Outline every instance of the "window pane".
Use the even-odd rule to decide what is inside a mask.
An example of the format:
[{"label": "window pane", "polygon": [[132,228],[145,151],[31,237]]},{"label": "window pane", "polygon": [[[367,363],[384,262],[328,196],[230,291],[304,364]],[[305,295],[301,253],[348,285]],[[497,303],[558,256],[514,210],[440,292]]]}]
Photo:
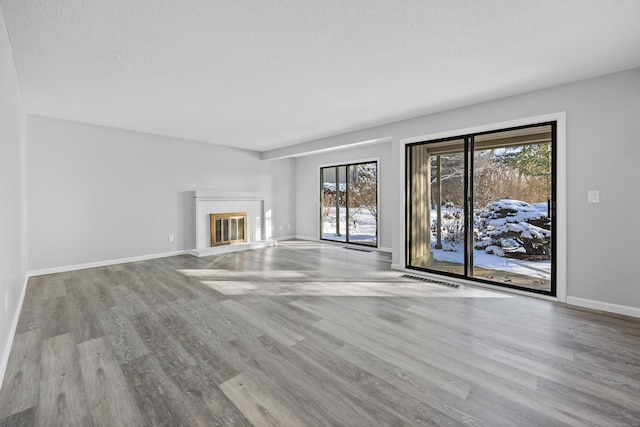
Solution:
[{"label": "window pane", "polygon": [[321,239],[368,245],[377,246],[377,161],[364,163],[324,167],[320,169],[320,180],[321,184],[320,197]]},{"label": "window pane", "polygon": [[408,178],[411,196],[409,222],[409,266],[464,275],[465,257],[465,246],[464,185],[465,173],[464,140],[456,140],[430,144],[423,144],[410,147],[409,158],[410,172]]},{"label": "window pane", "polygon": [[346,166],[337,166],[339,167],[323,168],[323,185],[322,238],[327,240],[346,241],[347,233],[347,218],[346,205],[347,201],[346,188]]},{"label": "window pane", "polygon": [[473,276],[485,280],[538,290],[551,291],[551,234],[550,203],[552,198],[551,163],[551,125],[491,133],[476,136],[473,177],[474,183],[473,201],[475,232],[474,237]]},{"label": "window pane", "polygon": [[348,166],[348,220],[349,242],[376,245],[377,237],[377,162],[360,164]]},{"label": "window pane", "polygon": [[222,239],[222,223],[221,219],[216,219],[215,223],[216,233],[216,243],[219,243]]},{"label": "window pane", "polygon": [[545,294],[555,294],[553,259],[553,228],[554,183],[553,176],[555,123],[546,123],[414,144],[406,146],[406,266],[412,267]]},{"label": "window pane", "polygon": [[245,240],[244,233],[244,229],[245,223],[244,225],[245,220],[244,218],[240,218],[239,220],[238,218],[238,240]]},{"label": "window pane", "polygon": [[231,233],[230,240],[237,240],[237,220],[238,222],[237,218],[233,218],[229,221],[231,221]]}]

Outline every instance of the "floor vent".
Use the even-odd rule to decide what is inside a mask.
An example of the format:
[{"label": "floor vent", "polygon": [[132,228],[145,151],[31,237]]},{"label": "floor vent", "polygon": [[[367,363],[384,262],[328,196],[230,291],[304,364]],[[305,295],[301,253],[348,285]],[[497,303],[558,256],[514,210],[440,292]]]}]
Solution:
[{"label": "floor vent", "polygon": [[461,285],[449,282],[439,281],[428,278],[405,274],[401,277],[431,283],[440,285],[452,288],[459,288],[460,286]]},{"label": "floor vent", "polygon": [[345,246],[344,248],[347,249],[359,251],[366,252],[374,252],[371,249],[361,248]]}]

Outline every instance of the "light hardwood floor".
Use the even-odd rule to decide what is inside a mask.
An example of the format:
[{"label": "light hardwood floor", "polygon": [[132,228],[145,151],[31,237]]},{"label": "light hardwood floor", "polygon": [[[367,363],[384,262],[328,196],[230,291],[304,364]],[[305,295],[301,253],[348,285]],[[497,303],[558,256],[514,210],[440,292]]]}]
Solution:
[{"label": "light hardwood floor", "polygon": [[465,287],[457,289],[409,279],[391,270],[389,255],[294,240],[275,247],[203,258],[182,256],[30,278],[0,397],[0,425],[103,426],[235,426],[379,426],[472,425],[477,426],[640,425],[640,320],[573,308],[562,304]]}]

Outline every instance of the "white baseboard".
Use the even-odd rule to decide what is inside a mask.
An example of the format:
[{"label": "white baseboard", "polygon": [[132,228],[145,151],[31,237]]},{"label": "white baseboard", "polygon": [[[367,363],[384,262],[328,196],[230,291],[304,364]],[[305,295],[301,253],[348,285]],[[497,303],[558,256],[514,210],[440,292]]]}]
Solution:
[{"label": "white baseboard", "polygon": [[296,234],[295,238],[300,240],[304,240],[317,242],[320,241],[318,238],[305,236],[297,235]]},{"label": "white baseboard", "polygon": [[[592,300],[576,297],[567,296],[566,300],[566,304],[612,313],[624,315],[633,317],[640,318],[640,308]],[[545,299],[553,301],[558,300],[551,297],[544,296],[524,291],[518,291],[506,288],[502,289],[495,289],[495,287],[490,287],[490,289],[509,293],[517,293],[521,295]],[[393,264],[390,267],[395,270],[402,271],[412,274],[416,274],[414,270],[406,269],[403,265]],[[474,283],[469,283],[470,286],[489,287]]]},{"label": "white baseboard", "polygon": [[273,238],[273,240],[280,241],[290,240],[298,238],[294,235],[288,235],[290,236],[285,236]]},{"label": "white baseboard", "polygon": [[634,317],[640,318],[640,308],[609,303],[592,300],[576,297],[567,296],[567,304],[602,311]]},{"label": "white baseboard", "polygon": [[379,246],[378,251],[388,253],[392,253],[392,248],[380,247]]},{"label": "white baseboard", "polygon": [[180,250],[182,251],[177,251],[147,255],[125,258],[109,260],[73,265],[48,268],[29,271],[29,277],[39,276],[44,275],[86,269],[133,262],[162,258],[186,254],[191,252],[188,250]]},{"label": "white baseboard", "polygon": [[2,389],[3,380],[4,380],[11,350],[18,324],[19,318],[22,308],[26,292],[29,275],[27,275],[24,280],[20,297],[18,302],[18,306],[13,319],[10,333],[5,348],[6,350],[4,354],[2,354],[2,358],[0,361],[0,389]]}]

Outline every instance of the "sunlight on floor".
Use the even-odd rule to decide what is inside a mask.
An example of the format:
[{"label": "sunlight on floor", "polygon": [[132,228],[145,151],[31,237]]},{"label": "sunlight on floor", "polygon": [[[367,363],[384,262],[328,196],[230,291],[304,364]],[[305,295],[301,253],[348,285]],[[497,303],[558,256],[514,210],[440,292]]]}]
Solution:
[{"label": "sunlight on floor", "polygon": [[200,278],[209,278],[218,279],[226,277],[247,277],[247,275],[258,275],[267,279],[297,279],[307,277],[307,274],[297,271],[288,270],[254,271],[234,271],[223,269],[182,269],[177,271],[189,277]]},{"label": "sunlight on floor", "polygon": [[200,282],[225,295],[300,296],[352,296],[375,297],[397,297],[440,298],[444,297],[459,298],[514,298],[512,296],[480,289],[464,287],[456,289],[424,282],[402,281],[399,277],[397,282],[382,282],[312,281],[306,282],[296,281],[280,282],[246,281],[218,281],[204,280]]},{"label": "sunlight on floor", "polygon": [[[467,286],[455,288],[433,283],[402,277],[403,273],[388,269],[368,268],[366,264],[382,257],[378,252],[368,253],[356,251],[344,251],[344,247],[320,242],[293,240],[279,242],[278,248],[296,251],[307,249],[314,251],[301,263],[303,270],[264,268],[264,260],[259,260],[254,266],[258,269],[242,268],[236,263],[226,264],[231,258],[224,256],[216,257],[201,268],[176,269],[180,274],[199,281],[206,286],[224,295],[233,296],[255,295],[266,296],[341,296],[435,298],[513,298],[513,296],[499,292]],[[329,259],[330,267],[325,266],[317,257],[324,253],[336,254]],[[350,262],[359,263],[360,259],[366,263],[356,274],[349,268]],[[250,261],[245,267],[253,265]]]}]

